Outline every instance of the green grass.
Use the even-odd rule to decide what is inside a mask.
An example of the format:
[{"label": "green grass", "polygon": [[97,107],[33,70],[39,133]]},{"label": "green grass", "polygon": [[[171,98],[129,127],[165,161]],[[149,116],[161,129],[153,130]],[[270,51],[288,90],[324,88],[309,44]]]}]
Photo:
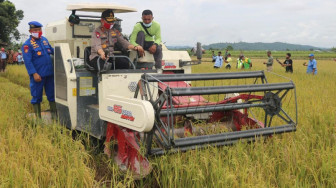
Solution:
[{"label": "green grass", "polygon": [[[25,72],[24,67],[10,66],[8,72],[0,76],[0,147],[0,187],[90,187],[94,186],[119,187],[336,187],[336,181],[336,87],[336,62],[326,59],[318,59],[318,75],[314,76],[305,74],[306,67],[301,66],[306,59],[294,59],[294,74],[286,74],[283,67],[276,63],[274,65],[274,72],[292,79],[296,86],[297,91],[299,124],[296,132],[273,136],[265,141],[261,140],[251,144],[241,142],[233,146],[190,151],[183,153],[171,154],[158,157],[151,157],[150,160],[154,168],[152,173],[147,177],[139,181],[135,181],[128,175],[121,174],[113,164],[104,155],[97,152],[82,141],[72,139],[70,132],[57,125],[32,127],[24,114],[31,112],[29,101],[30,97],[28,86],[29,81]],[[213,64],[208,62],[192,67],[193,73],[216,72],[228,72],[224,69],[212,69]],[[264,70],[265,66],[261,63],[267,59],[265,53],[263,58],[252,58],[253,66],[252,70]],[[287,81],[267,72],[269,82],[281,82]],[[257,53],[250,52],[252,57],[257,57]],[[48,108],[44,102],[43,109]],[[85,142],[91,142],[87,138]],[[236,71],[234,67],[231,71]]]}]

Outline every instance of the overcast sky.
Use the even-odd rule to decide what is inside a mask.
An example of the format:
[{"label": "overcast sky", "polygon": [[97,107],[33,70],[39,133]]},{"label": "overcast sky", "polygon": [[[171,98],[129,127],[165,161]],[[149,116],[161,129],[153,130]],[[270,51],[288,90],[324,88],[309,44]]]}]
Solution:
[{"label": "overcast sky", "polygon": [[141,17],[141,12],[145,9],[151,9],[154,15],[154,19],[161,24],[162,35],[162,39],[168,46],[177,45],[193,45],[198,41],[204,44],[209,44],[219,42],[284,42],[298,44],[305,44],[320,47],[331,47],[336,46],[336,0],[113,0],[115,1],[107,0],[92,1],[82,0],[11,0],[16,6],[16,8],[24,11],[24,17],[19,26],[19,31],[27,33],[28,27],[27,23],[32,20],[38,21],[45,25],[50,22],[59,20],[69,16],[71,12],[66,10],[66,6],[70,3],[101,2],[113,3],[133,7],[139,11],[135,13],[117,14],[116,16],[124,20],[122,23],[123,33],[130,34],[135,23],[139,21]]}]

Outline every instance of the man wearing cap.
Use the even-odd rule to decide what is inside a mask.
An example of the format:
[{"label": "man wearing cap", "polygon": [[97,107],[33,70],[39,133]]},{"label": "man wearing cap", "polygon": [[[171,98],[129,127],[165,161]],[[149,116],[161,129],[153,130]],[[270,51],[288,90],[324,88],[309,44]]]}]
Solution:
[{"label": "man wearing cap", "polygon": [[[97,70],[98,70],[98,66],[97,62],[99,58],[100,59],[99,63],[100,69],[103,69],[107,56],[109,57],[113,56],[114,49],[114,45],[119,44],[122,48],[127,49],[134,50],[138,51],[140,48],[136,47],[123,38],[122,34],[117,29],[113,28],[116,19],[115,19],[113,10],[109,9],[102,12],[101,19],[101,25],[92,32],[91,41],[91,51],[90,60],[89,64]],[[128,69],[129,67],[128,61],[125,61],[125,59],[117,58],[115,64],[111,66],[117,69]],[[107,60],[112,63],[112,57]]]},{"label": "man wearing cap", "polygon": [[130,37],[130,42],[135,46],[139,47],[140,56],[143,56],[143,51],[145,50],[149,51],[149,53],[153,54],[155,62],[155,68],[158,69],[162,69],[162,56],[161,35],[161,31],[159,22],[153,21],[153,14],[151,10],[144,10],[142,13],[142,22],[140,22],[136,23],[133,29],[133,31]]},{"label": "man wearing cap", "polygon": [[308,66],[306,63],[306,62],[302,65],[307,66],[307,73],[308,74],[316,75],[317,73],[317,63],[314,57],[314,54],[309,54],[309,59]]},{"label": "man wearing cap", "polygon": [[271,51],[267,51],[268,61],[263,63],[264,65],[265,63],[267,67],[267,71],[271,72],[272,70],[273,72],[273,57],[271,55]]},{"label": "man wearing cap", "polygon": [[8,56],[7,57],[7,53],[6,53],[4,48],[1,48],[0,57],[0,72],[4,72],[6,67],[6,60]]},{"label": "man wearing cap", "polygon": [[52,61],[50,55],[54,55],[54,50],[51,46],[46,38],[42,36],[42,24],[36,21],[32,21],[28,23],[30,28],[29,31],[31,34],[28,40],[24,43],[22,47],[23,57],[27,71],[29,75],[30,79],[30,86],[32,98],[31,103],[33,106],[34,111],[37,117],[41,118],[41,107],[40,103],[42,102],[43,88],[44,88],[50,106],[50,110],[54,119],[56,116],[56,107],[54,91],[54,74]]}]

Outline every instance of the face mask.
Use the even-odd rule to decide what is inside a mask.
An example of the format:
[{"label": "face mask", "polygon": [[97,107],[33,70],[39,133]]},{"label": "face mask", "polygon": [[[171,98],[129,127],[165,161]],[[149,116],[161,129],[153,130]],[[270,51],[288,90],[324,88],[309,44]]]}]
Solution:
[{"label": "face mask", "polygon": [[152,22],[147,24],[145,23],[142,24],[146,27],[150,27],[152,24]]},{"label": "face mask", "polygon": [[111,24],[106,22],[104,22],[104,25],[103,25],[105,29],[112,29],[114,24],[112,22]]},{"label": "face mask", "polygon": [[35,38],[41,38],[42,34],[42,31],[38,31],[40,32],[32,32],[31,35]]}]

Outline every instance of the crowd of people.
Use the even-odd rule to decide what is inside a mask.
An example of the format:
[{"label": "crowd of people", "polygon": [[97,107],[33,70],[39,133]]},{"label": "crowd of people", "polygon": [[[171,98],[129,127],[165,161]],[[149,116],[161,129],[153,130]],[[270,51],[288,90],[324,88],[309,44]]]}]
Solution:
[{"label": "crowd of people", "polygon": [[8,65],[12,65],[16,64],[20,65],[24,64],[23,58],[22,54],[20,50],[16,51],[9,49],[6,52],[5,48],[2,47],[0,53],[0,72],[5,72],[6,66]]},{"label": "crowd of people", "polygon": [[[214,64],[214,68],[217,69],[222,67],[224,62],[226,64],[225,68],[227,69],[231,69],[232,60],[231,55],[228,51],[227,49],[224,58],[220,50],[216,56],[214,51],[212,51],[212,61]],[[242,54],[240,54],[238,59],[237,60],[236,65],[236,69],[245,69],[243,70],[251,69],[252,65],[252,63],[251,59],[246,57]],[[317,62],[315,58],[314,54],[309,54],[309,60],[308,65],[306,62],[302,65],[307,67],[307,69],[306,73],[309,74],[316,75],[317,73]],[[276,60],[281,66],[285,68],[286,73],[293,73],[293,61],[291,58],[291,53],[286,53],[286,56],[284,62],[282,62],[278,59],[276,57]],[[271,72],[273,71],[273,62],[274,60],[271,51],[267,51],[267,62],[263,62],[264,65],[266,65],[266,71]],[[336,61],[336,58],[333,60]]]}]

